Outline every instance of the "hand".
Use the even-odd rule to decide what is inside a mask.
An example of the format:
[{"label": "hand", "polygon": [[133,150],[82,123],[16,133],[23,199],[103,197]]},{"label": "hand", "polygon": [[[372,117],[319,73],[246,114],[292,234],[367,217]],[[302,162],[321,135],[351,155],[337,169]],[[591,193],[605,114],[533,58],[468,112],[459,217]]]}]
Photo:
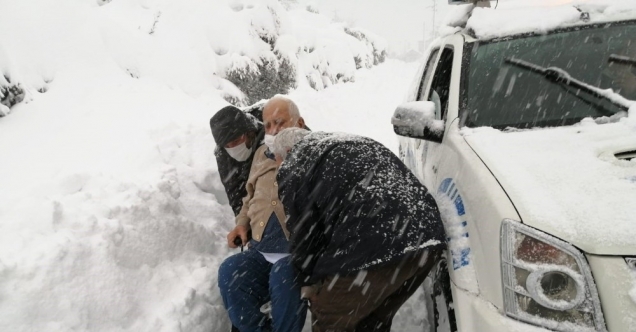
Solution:
[{"label": "hand", "polygon": [[[231,248],[236,248],[240,246],[240,245],[244,245],[247,244],[248,240],[248,227],[244,226],[238,225],[232,231],[228,233],[227,237],[228,245]],[[240,238],[242,243],[238,245],[234,243],[234,242],[236,238]]]}]

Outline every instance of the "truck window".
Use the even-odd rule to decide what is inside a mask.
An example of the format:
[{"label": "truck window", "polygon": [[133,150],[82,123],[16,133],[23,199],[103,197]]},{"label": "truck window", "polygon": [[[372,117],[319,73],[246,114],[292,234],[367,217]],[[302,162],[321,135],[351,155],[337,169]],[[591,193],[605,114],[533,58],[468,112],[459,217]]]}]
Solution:
[{"label": "truck window", "polygon": [[428,91],[426,89],[433,73],[435,61],[437,60],[437,56],[439,52],[439,49],[434,49],[431,53],[427,62],[425,70],[419,87],[417,99],[419,101],[426,100],[427,95]]},{"label": "truck window", "polygon": [[439,118],[445,119],[448,107],[451,76],[454,50],[450,48],[445,48],[442,53],[439,63],[436,69],[431,87],[431,92],[428,97],[428,101],[432,101],[436,103],[441,113],[436,115],[436,118],[441,119]]},{"label": "truck window", "polygon": [[465,106],[462,116],[465,120],[462,124],[469,127],[491,126],[497,129],[566,126],[575,124],[586,118],[621,117],[627,112],[615,102],[621,97],[586,92],[568,84],[569,80],[555,80],[546,75],[546,68],[557,71],[590,87],[606,91],[610,89],[628,100],[636,100],[636,44],[633,39],[636,34],[636,21],[596,25],[582,29],[574,27],[543,35],[526,35],[483,43],[476,47],[468,59],[470,72],[464,76],[465,92]]}]

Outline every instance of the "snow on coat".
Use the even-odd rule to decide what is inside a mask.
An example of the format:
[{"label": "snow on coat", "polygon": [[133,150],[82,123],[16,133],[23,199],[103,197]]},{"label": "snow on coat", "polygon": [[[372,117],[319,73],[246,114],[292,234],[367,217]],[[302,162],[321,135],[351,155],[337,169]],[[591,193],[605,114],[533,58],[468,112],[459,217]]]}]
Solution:
[{"label": "snow on coat", "polygon": [[317,282],[327,275],[346,274],[383,265],[398,260],[411,253],[415,253],[423,249],[443,246],[445,242],[444,230],[436,203],[427,190],[396,156],[381,144],[371,139],[354,135],[317,132],[310,134],[293,147],[278,172],[279,194],[288,215],[287,226],[291,234],[290,241],[293,263],[300,272],[304,283],[309,284]]}]

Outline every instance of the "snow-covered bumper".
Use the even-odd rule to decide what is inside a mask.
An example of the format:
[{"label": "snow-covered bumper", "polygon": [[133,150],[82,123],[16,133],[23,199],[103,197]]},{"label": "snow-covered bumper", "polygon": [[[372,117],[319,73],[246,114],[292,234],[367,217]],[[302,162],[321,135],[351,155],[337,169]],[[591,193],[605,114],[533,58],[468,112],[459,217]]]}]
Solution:
[{"label": "snow-covered bumper", "polygon": [[586,257],[590,265],[597,286],[605,321],[608,331],[627,331],[632,332],[636,331],[636,262],[634,258],[630,258],[607,256],[587,255]]},{"label": "snow-covered bumper", "polygon": [[526,324],[506,316],[493,305],[482,298],[462,290],[451,284],[454,302],[457,325],[459,331],[470,331],[511,332],[545,332],[545,329]]},{"label": "snow-covered bumper", "polygon": [[[591,267],[598,290],[608,331],[636,331],[636,266],[630,266],[623,257],[614,257],[587,255],[586,257]],[[524,323],[507,316],[492,304],[480,297],[460,289],[452,283],[452,287],[458,331],[516,331],[523,332],[546,331],[550,330]],[[635,259],[631,264],[636,265]]]}]

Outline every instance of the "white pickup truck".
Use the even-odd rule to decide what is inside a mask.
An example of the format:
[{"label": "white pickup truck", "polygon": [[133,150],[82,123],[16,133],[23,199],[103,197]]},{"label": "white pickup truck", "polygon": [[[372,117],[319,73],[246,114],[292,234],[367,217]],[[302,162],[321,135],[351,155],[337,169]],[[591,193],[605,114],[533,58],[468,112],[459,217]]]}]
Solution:
[{"label": "white pickup truck", "polygon": [[636,331],[636,105],[636,11],[624,6],[630,1],[614,1],[614,7],[605,0],[605,5],[569,5],[515,9],[474,8],[469,19],[458,19],[458,27],[445,29],[451,32],[433,43],[407,101],[395,111],[391,122],[400,138],[400,157],[436,197],[444,216],[449,246],[445,261],[440,262],[428,283],[430,327],[432,331]]}]

